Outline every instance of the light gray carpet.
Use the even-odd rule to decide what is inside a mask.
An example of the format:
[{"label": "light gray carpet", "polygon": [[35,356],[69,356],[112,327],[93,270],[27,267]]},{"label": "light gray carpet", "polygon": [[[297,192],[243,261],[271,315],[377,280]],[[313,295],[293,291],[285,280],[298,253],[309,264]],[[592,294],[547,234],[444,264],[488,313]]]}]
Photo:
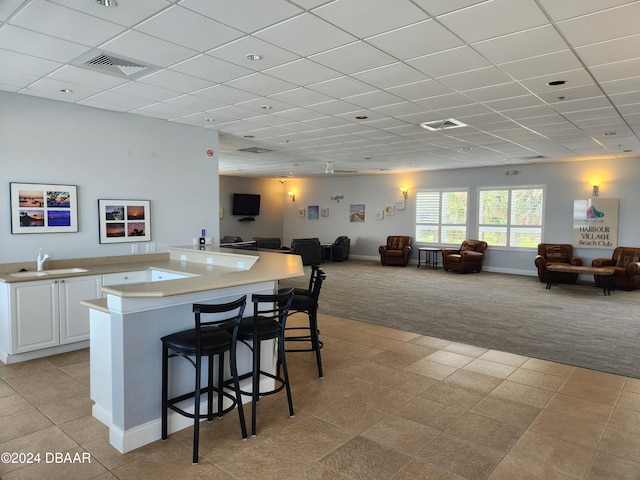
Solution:
[{"label": "light gray carpet", "polygon": [[[604,297],[602,290],[592,285],[558,285],[549,290],[535,277],[483,272],[468,274],[429,270],[411,265],[404,267],[385,267],[374,261],[349,260],[341,263],[326,263],[321,266],[327,275],[320,297],[320,312],[336,316],[382,325],[448,340],[633,377],[640,378],[640,290],[630,292],[617,290]],[[281,282],[281,286],[307,286],[310,267],[304,267],[308,277]]]}]

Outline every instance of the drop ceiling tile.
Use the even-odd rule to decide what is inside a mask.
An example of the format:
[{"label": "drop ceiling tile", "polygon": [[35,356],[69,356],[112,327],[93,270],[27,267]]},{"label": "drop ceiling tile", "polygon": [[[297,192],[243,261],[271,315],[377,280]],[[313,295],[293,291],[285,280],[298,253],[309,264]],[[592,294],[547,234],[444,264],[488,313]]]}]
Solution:
[{"label": "drop ceiling tile", "polygon": [[81,68],[71,65],[65,65],[65,66],[48,75],[48,78],[55,79],[60,81],[83,85],[86,85],[106,90],[129,82],[129,80],[87,69]]},{"label": "drop ceiling tile", "polygon": [[217,83],[221,83],[253,73],[252,70],[231,63],[205,54],[201,54],[179,63],[170,67],[170,69]]},{"label": "drop ceiling tile", "polygon": [[426,80],[427,78],[424,74],[413,68],[403,63],[396,63],[352,75],[353,77],[377,88],[384,89],[398,85],[398,79],[405,83],[413,83]]},{"label": "drop ceiling tile", "polygon": [[270,76],[259,73],[257,73],[227,82],[226,85],[235,88],[249,92],[259,96],[267,96],[272,95],[296,88],[296,85]]},{"label": "drop ceiling tile", "polygon": [[288,103],[292,105],[303,107],[323,103],[331,100],[331,97],[306,88],[299,88],[270,96],[270,98]]},{"label": "drop ceiling tile", "polygon": [[359,41],[354,43],[308,57],[312,60],[333,69],[346,74],[351,74],[371,69],[396,62],[396,59],[363,42]]},{"label": "drop ceiling tile", "polygon": [[424,107],[414,103],[408,102],[399,103],[385,106],[377,107],[372,107],[371,110],[393,117],[402,117],[410,115],[418,114],[423,115],[429,110]]},{"label": "drop ceiling tile", "polygon": [[118,87],[115,87],[112,91],[117,94],[125,96],[134,97],[141,99],[145,99],[156,102],[165,100],[176,97],[180,95],[178,91],[132,81]]},{"label": "drop ceiling tile", "polygon": [[620,79],[638,77],[640,76],[640,59],[634,59],[625,61],[602,65],[592,67],[590,70],[598,82],[605,82]]},{"label": "drop ceiling tile", "polygon": [[636,77],[634,78],[630,78],[601,83],[601,85],[606,94],[611,95],[619,94],[629,92],[634,92],[640,90],[640,78]]},{"label": "drop ceiling tile", "polygon": [[302,122],[308,120],[322,118],[324,115],[318,112],[309,109],[299,108],[295,108],[280,112],[275,112],[273,115],[285,118],[294,121]]},{"label": "drop ceiling tile", "polygon": [[[291,51],[303,57],[309,56],[322,51],[332,49],[356,41],[357,38],[309,13],[305,13],[256,33],[255,36],[265,41]],[[293,43],[290,39],[297,39]]]},{"label": "drop ceiling tile", "polygon": [[377,91],[369,92],[367,93],[349,97],[345,97],[344,100],[364,108],[371,108],[394,104],[403,102],[403,100],[396,96],[386,92],[379,90]]},{"label": "drop ceiling tile", "polygon": [[591,13],[629,3],[629,0],[564,0],[560,2],[556,0],[539,0],[541,4],[551,17],[555,21],[563,20]]},{"label": "drop ceiling tile", "polygon": [[348,126],[353,124],[346,120],[335,117],[329,116],[319,118],[306,121],[306,123],[310,124],[317,128],[340,128],[340,132],[348,132]]},{"label": "drop ceiling tile", "polygon": [[263,71],[263,73],[295,84],[300,86],[304,86],[309,84],[332,79],[342,75],[336,71],[314,62],[303,58],[291,62],[286,64]]},{"label": "drop ceiling tile", "polygon": [[[280,111],[290,110],[294,106],[288,103],[265,97],[260,97],[244,102],[240,102],[236,104],[238,107],[253,111],[255,112],[255,115],[261,115],[265,113],[271,114]],[[262,108],[267,106],[271,108]]]},{"label": "drop ceiling tile", "polygon": [[449,49],[463,45],[462,41],[434,20],[428,20],[397,29],[383,34],[368,38],[366,42],[401,60],[405,60]]},{"label": "drop ceiling tile", "polygon": [[137,31],[131,30],[116,38],[104,44],[101,48],[106,52],[124,56],[142,63],[148,63],[156,66],[165,67],[179,62],[196,55],[198,53],[192,50]]},{"label": "drop ceiling tile", "polygon": [[438,78],[439,81],[457,91],[463,91],[509,83],[511,79],[497,67],[486,67],[476,70],[459,73]]},{"label": "drop ceiling tile", "polygon": [[539,27],[472,44],[473,48],[479,52],[490,61],[497,64],[521,60],[536,56],[543,55],[568,49],[568,45],[566,43],[553,27],[549,25]]},{"label": "drop ceiling tile", "polygon": [[[520,80],[531,78],[537,78],[545,75],[551,77],[560,72],[564,72],[572,70],[577,70],[582,68],[582,64],[573,52],[569,50],[564,50],[532,58],[500,64],[500,68],[515,79]],[[549,78],[552,80],[558,78]]]},{"label": "drop ceiling tile", "polygon": [[66,63],[86,52],[88,48],[82,45],[35,32],[11,25],[6,25],[0,29],[0,47],[9,50],[36,57],[58,62]]},{"label": "drop ceiling tile", "polygon": [[464,46],[453,49],[409,60],[406,63],[410,65],[433,78],[485,67],[490,65],[490,63],[469,46]]},{"label": "drop ceiling tile", "polygon": [[574,100],[572,101],[564,101],[551,104],[556,112],[563,114],[568,114],[566,113],[587,111],[611,107],[611,103],[609,99],[603,95],[599,96],[589,97]]},{"label": "drop ceiling tile", "polygon": [[0,65],[2,65],[4,70],[19,72],[27,74],[44,76],[62,66],[63,64],[59,62],[56,62],[8,50],[0,49]]},{"label": "drop ceiling tile", "polygon": [[[223,46],[205,52],[214,57],[219,58],[255,71],[258,71],[274,67],[294,60],[300,58],[298,55],[275,46],[254,37],[247,36]],[[262,56],[262,59],[257,61],[245,58],[249,54],[258,54]]]},{"label": "drop ceiling tile", "polygon": [[314,14],[343,29],[351,32],[359,38],[363,38],[385,32],[429,18],[424,12],[407,0],[395,0],[391,2],[384,0],[351,0],[347,2],[334,2],[314,10]]},{"label": "drop ceiling tile", "polygon": [[192,111],[199,112],[205,112],[212,109],[223,107],[223,103],[208,99],[186,94],[188,95],[181,95],[164,101],[163,103],[170,105],[174,105],[188,108]]},{"label": "drop ceiling tile", "polygon": [[556,23],[558,28],[568,41],[577,47],[599,42],[605,41],[624,36],[630,35],[634,35],[638,33],[638,18],[640,18],[640,2],[633,2],[633,3],[592,14]]},{"label": "drop ceiling tile", "polygon": [[576,48],[576,53],[582,60],[587,67],[592,67],[598,65],[606,64],[633,59],[637,58],[640,47],[640,35],[632,35],[632,36],[604,42],[593,44],[587,46]]},{"label": "drop ceiling tile", "polygon": [[[574,88],[582,86],[594,85],[593,78],[583,69],[561,72],[554,74],[554,76],[544,76],[535,78],[531,78],[521,81],[522,85],[531,91],[538,94],[544,94],[557,92],[559,96],[562,95],[561,91],[570,88]],[[567,82],[563,85],[547,85],[551,81],[557,80],[563,80]]]},{"label": "drop ceiling tile", "polygon": [[518,83],[513,81],[511,82],[504,83],[497,85],[490,85],[485,87],[474,89],[464,91],[464,94],[479,102],[484,102],[507,99],[514,97],[518,97],[531,94],[528,90]]},{"label": "drop ceiling tile", "polygon": [[183,0],[180,5],[246,33],[252,33],[303,12],[302,9],[285,0],[261,0],[259,13],[256,12],[256,4],[254,0],[218,0],[214,2],[207,0]]},{"label": "drop ceiling tile", "polygon": [[107,91],[78,102],[79,104],[92,107],[123,112],[128,112],[153,103],[151,100],[122,94],[115,91]]},{"label": "drop ceiling tile", "polygon": [[473,104],[473,100],[467,96],[456,92],[449,94],[435,96],[413,101],[417,104],[433,110],[442,108]]},{"label": "drop ceiling tile", "polygon": [[305,9],[312,9],[324,4],[329,3],[334,0],[291,0],[293,4],[294,3]]},{"label": "drop ceiling tile", "polygon": [[228,122],[230,121],[246,119],[256,116],[255,112],[244,109],[234,106],[226,106],[221,108],[213,109],[209,111],[210,115],[214,119],[216,123]]},{"label": "drop ceiling tile", "polygon": [[260,97],[261,96],[224,85],[217,85],[192,92],[191,94],[195,96],[206,98],[221,102],[225,104],[234,104]]},{"label": "drop ceiling tile", "polygon": [[359,81],[351,77],[341,77],[336,79],[309,85],[308,88],[332,97],[340,98],[353,95],[360,94],[376,90],[376,88]]},{"label": "drop ceiling tile", "polygon": [[183,93],[189,93],[193,91],[202,89],[210,85],[210,82],[203,79],[166,69],[165,69],[146,76],[138,80],[140,83],[149,84]]},{"label": "drop ceiling tile", "polygon": [[158,103],[137,109],[131,113],[133,113],[156,118],[161,118],[167,120],[174,118],[179,118],[187,115],[196,113],[194,109],[166,103]]},{"label": "drop ceiling tile", "polygon": [[26,87],[40,78],[39,76],[33,74],[8,70],[0,68],[0,90],[15,92]]},{"label": "drop ceiling tile", "polygon": [[0,4],[0,20],[4,21],[10,17],[24,2],[23,0],[6,0]]},{"label": "drop ceiling tile", "polygon": [[174,5],[149,19],[136,26],[135,29],[142,32],[190,49],[201,52],[214,48],[243,36],[242,32],[200,15],[178,5]]},{"label": "drop ceiling tile", "polygon": [[327,115],[338,115],[353,112],[359,110],[359,107],[351,103],[339,100],[333,100],[326,102],[309,106],[309,109],[323,113]]},{"label": "drop ceiling tile", "polygon": [[454,93],[454,90],[435,80],[425,80],[423,81],[385,89],[390,93],[407,100],[414,101],[431,97]]},{"label": "drop ceiling tile", "polygon": [[26,88],[20,91],[20,93],[67,102],[76,102],[101,92],[100,88],[91,87],[83,85],[71,85],[72,91],[66,93],[61,90],[70,89],[70,83],[49,78],[42,78],[31,84]]},{"label": "drop ceiling tile", "polygon": [[96,17],[84,14],[72,9],[67,8],[42,0],[36,0],[29,3],[11,20],[12,24],[26,29],[88,46],[95,46],[124,31],[123,27]]},{"label": "drop ceiling tile", "polygon": [[170,6],[171,2],[167,0],[150,0],[131,2],[127,2],[126,8],[106,8],[93,1],[81,2],[77,0],[54,0],[56,4],[63,5],[69,8],[86,13],[95,17],[124,26],[130,27],[157,13]]},{"label": "drop ceiling tile", "polygon": [[501,112],[508,112],[512,110],[520,109],[528,107],[540,106],[545,103],[536,95],[524,95],[522,96],[514,97],[483,102],[484,105],[494,110]]},{"label": "drop ceiling tile", "polygon": [[443,25],[468,43],[472,43],[544,25],[548,22],[544,14],[537,6],[534,0],[522,0],[515,2],[511,0],[495,0],[488,2],[481,2],[471,7],[444,15],[438,18]]}]

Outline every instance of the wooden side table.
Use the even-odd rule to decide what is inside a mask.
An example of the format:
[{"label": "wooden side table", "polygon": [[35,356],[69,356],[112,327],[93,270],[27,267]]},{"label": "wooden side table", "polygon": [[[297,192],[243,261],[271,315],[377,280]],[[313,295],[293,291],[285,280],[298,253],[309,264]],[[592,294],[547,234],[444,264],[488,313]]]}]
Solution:
[{"label": "wooden side table", "polygon": [[424,261],[425,266],[431,265],[433,270],[437,270],[438,260],[438,253],[441,252],[441,248],[430,247],[418,247],[418,264],[417,268],[420,268],[421,264],[422,255],[424,252],[425,258],[425,263]]}]

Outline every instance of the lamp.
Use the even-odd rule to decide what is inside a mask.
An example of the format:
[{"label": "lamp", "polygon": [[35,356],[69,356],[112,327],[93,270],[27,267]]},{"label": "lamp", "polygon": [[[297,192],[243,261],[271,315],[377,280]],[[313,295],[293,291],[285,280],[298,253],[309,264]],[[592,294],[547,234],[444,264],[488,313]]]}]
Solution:
[{"label": "lamp", "polygon": [[289,191],[288,194],[292,202],[295,202],[295,193],[293,191]]},{"label": "lamp", "polygon": [[408,188],[406,187],[401,187],[401,191],[403,196],[405,200],[408,198]]},{"label": "lamp", "polygon": [[592,196],[596,197],[599,196],[599,187],[601,182],[599,181],[591,181],[592,189]]}]

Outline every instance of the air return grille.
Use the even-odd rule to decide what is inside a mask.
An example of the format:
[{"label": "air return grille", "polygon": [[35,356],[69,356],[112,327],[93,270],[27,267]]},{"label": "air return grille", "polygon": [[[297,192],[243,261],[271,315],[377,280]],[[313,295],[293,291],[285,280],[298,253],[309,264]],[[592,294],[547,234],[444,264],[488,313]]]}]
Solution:
[{"label": "air return grille", "polygon": [[133,60],[97,51],[93,51],[80,57],[72,62],[74,65],[99,71],[105,73],[118,76],[123,78],[134,79],[152,72],[158,70],[158,67],[143,64]]},{"label": "air return grille", "polygon": [[420,123],[421,127],[431,131],[436,131],[454,128],[464,127],[468,126],[462,122],[456,120],[452,118],[448,119],[440,120],[424,122]]}]

